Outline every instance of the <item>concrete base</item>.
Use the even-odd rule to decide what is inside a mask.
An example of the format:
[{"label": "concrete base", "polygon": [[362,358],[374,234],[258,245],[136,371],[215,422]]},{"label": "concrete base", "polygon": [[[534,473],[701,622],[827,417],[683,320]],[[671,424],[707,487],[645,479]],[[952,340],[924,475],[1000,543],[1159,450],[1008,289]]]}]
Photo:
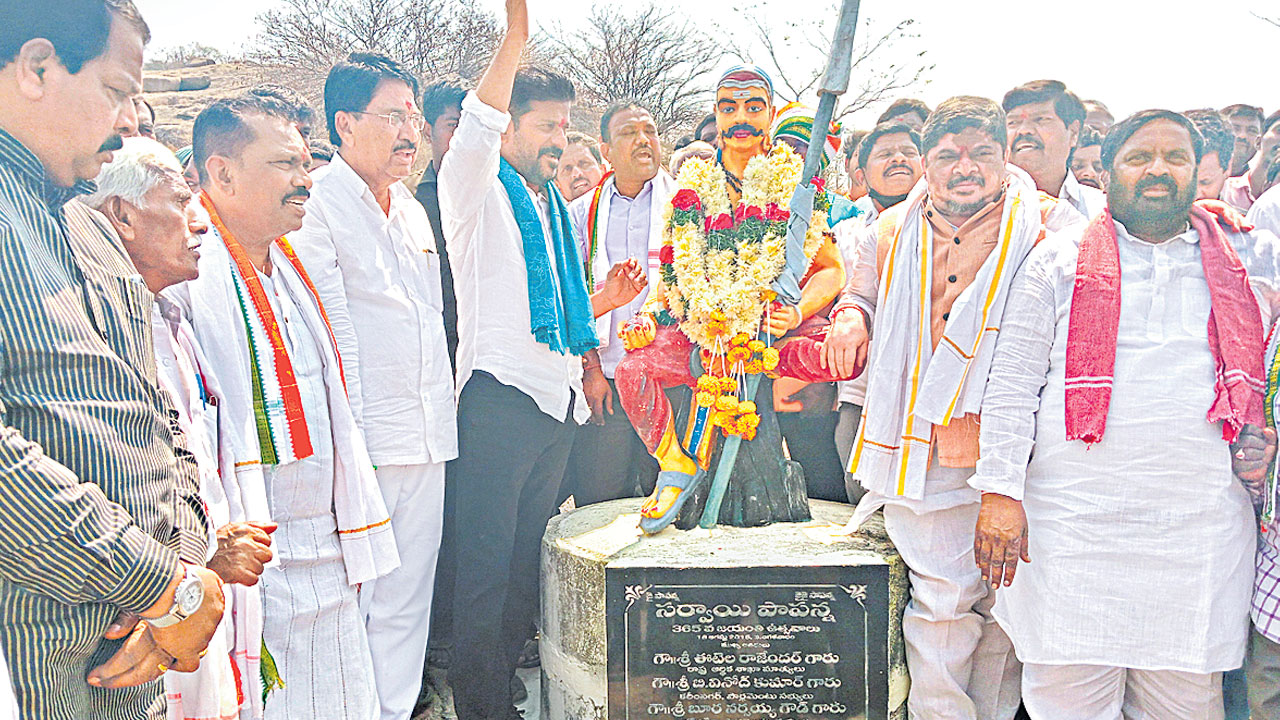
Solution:
[{"label": "concrete base", "polygon": [[720,527],[710,531],[668,529],[654,536],[644,537],[637,528],[640,499],[627,499],[585,507],[551,519],[542,544],[542,717],[552,720],[604,720],[609,717],[609,641],[611,625],[616,633],[625,613],[606,603],[606,569],[625,572],[647,569],[716,569],[730,576],[736,569],[787,568],[831,568],[833,578],[860,566],[887,566],[887,588],[871,588],[883,598],[887,592],[888,626],[875,631],[888,639],[888,668],[868,668],[868,672],[887,673],[887,707],[874,707],[849,717],[904,719],[908,682],[900,620],[908,597],[907,569],[886,536],[878,513],[854,537],[832,534],[852,515],[852,505],[812,501],[812,522],[782,523],[756,528]]}]

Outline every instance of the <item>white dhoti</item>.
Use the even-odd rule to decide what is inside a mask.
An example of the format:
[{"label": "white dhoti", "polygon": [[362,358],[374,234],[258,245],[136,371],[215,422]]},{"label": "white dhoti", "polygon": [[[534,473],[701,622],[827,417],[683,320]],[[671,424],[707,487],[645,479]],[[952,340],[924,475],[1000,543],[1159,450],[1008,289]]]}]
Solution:
[{"label": "white dhoti", "polygon": [[1170,670],[1149,671],[1090,665],[1041,665],[1028,663],[1023,668],[1023,696],[1028,714],[1035,720],[1189,720],[1222,720],[1224,712],[1221,690],[1222,672],[1198,673]]},{"label": "white dhoti", "polygon": [[16,699],[7,666],[2,655],[0,655],[0,720],[17,720],[19,716]]},{"label": "white dhoti", "polygon": [[286,687],[272,691],[265,704],[266,720],[296,720],[300,718],[324,718],[328,720],[373,720],[379,713],[369,646],[355,586],[349,584],[334,510],[335,460],[327,393],[341,388],[326,389],[318,342],[304,323],[297,321],[298,311],[286,291],[273,293],[271,280],[263,280],[278,317],[298,384],[314,454],[304,459],[264,469],[270,510],[279,527],[273,535],[278,564],[268,568],[261,577],[264,612],[263,638]]},{"label": "white dhoti", "polygon": [[907,566],[912,595],[903,615],[903,631],[911,686],[908,702],[909,717],[915,720],[1008,720],[1016,714],[1020,701],[1020,667],[1007,636],[990,614],[996,596],[982,579],[973,555],[974,535],[979,507],[979,495],[966,484],[973,470],[941,467],[935,455],[926,480],[925,500],[895,499],[869,491],[859,504],[857,515],[866,516],[882,505],[886,531]]},{"label": "white dhoti", "polygon": [[442,535],[445,462],[403,466],[379,466],[376,471],[383,498],[394,528],[397,549],[402,560],[401,566],[386,576],[364,584],[360,593],[360,605],[365,621],[383,720],[409,720],[420,691],[427,644],[437,558]]}]

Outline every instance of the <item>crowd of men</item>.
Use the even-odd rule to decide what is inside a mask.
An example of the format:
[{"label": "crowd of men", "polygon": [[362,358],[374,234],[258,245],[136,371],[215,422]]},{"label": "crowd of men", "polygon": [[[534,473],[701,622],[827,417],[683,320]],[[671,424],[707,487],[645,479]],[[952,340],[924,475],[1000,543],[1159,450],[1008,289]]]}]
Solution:
[{"label": "crowd of men", "polygon": [[[456,715],[464,720],[519,718],[517,666],[535,661],[539,546],[548,519],[570,499],[576,506],[651,493],[660,469],[625,413],[614,377],[629,344],[619,341],[650,295],[680,165],[694,157],[719,163],[723,143],[764,134],[734,117],[744,104],[726,98],[667,157],[652,113],[641,102],[619,102],[602,114],[598,138],[568,130],[576,90],[555,70],[520,65],[530,31],[525,0],[507,0],[506,35],[479,82],[420,80],[385,56],[355,53],[328,72],[321,117],[293,92],[268,85],[208,105],[195,121],[191,146],[172,149],[155,140],[156,112],[139,94],[148,27],[130,0],[0,1],[0,40],[0,636],[0,710],[31,720],[330,718],[408,720],[419,698],[427,663],[447,669]],[[1057,80],[1014,87],[999,101],[962,95],[931,109],[917,99],[895,101],[870,130],[844,136],[831,218],[844,290],[821,313],[821,374],[851,381],[780,384],[774,398],[791,458],[803,465],[812,497],[856,503],[851,530],[877,511],[908,568],[912,595],[903,619],[912,719],[1008,720],[1022,707],[1036,720],[1280,718],[1280,530],[1273,525],[1277,344],[1270,331],[1280,308],[1280,115],[1247,105],[1185,111],[1147,110],[1117,122],[1102,102],[1081,100]],[[813,117],[789,105],[764,141],[807,147]],[[772,87],[762,70],[728,72],[720,88],[763,90],[756,113],[773,114]]]}]

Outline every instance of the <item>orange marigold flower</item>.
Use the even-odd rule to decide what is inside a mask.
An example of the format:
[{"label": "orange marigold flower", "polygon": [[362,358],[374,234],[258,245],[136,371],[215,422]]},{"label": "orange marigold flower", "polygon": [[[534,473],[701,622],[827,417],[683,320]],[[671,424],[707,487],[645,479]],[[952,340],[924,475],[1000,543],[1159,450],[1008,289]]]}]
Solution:
[{"label": "orange marigold flower", "polygon": [[738,408],[738,401],[733,395],[723,395],[716,400],[715,405],[718,410],[731,413],[735,412]]}]

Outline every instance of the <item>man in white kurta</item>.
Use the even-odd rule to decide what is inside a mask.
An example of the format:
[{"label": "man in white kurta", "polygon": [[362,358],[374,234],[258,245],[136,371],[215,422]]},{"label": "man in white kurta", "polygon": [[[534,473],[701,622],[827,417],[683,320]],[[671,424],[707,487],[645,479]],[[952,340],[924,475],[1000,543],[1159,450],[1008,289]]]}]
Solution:
[{"label": "man in white kurta", "polygon": [[912,595],[902,623],[912,684],[907,706],[910,717],[933,720],[1009,720],[1018,708],[1018,667],[1007,638],[990,616],[991,597],[970,557],[979,496],[967,483],[977,458],[980,396],[995,337],[1012,274],[1045,230],[1082,219],[1072,207],[1037,192],[1028,175],[1005,163],[1005,116],[997,105],[982,98],[958,97],[944,102],[929,119],[922,136],[924,177],[903,202],[882,213],[859,251],[852,292],[847,291],[833,315],[832,345],[843,344],[846,324],[870,325],[869,378],[863,414],[849,467],[866,491],[849,526],[854,527],[882,507],[886,530],[908,566]]},{"label": "man in white kurta", "polygon": [[[1211,307],[1221,328],[1229,308],[1212,299],[1201,254],[1206,238],[1186,221],[1196,187],[1191,122],[1141,114],[1114,128],[1102,151],[1111,176],[1111,212],[1094,223],[1113,223],[1119,262],[1119,304],[1113,373],[1068,382],[1068,333],[1082,239],[1088,230],[1081,225],[1049,237],[1033,251],[1013,282],[983,404],[980,459],[970,485],[984,493],[975,553],[992,585],[1003,583],[994,611],[1024,664],[1023,697],[1032,718],[1111,720],[1120,717],[1201,720],[1223,717],[1221,672],[1239,667],[1243,659],[1252,586],[1255,530],[1249,493],[1233,475],[1223,425],[1206,417],[1221,398],[1214,385],[1235,382],[1229,371],[1224,382],[1208,337]],[[1272,313],[1280,250],[1270,233],[1226,234],[1242,262],[1264,326]],[[1109,407],[1102,405],[1105,432],[1095,444],[1068,438],[1067,387],[1101,387],[1110,382]],[[1167,233],[1152,232],[1149,219],[1159,211],[1178,213],[1181,219]],[[995,511],[1007,505],[1018,519],[1018,499],[1026,518],[1020,527]]]},{"label": "man in white kurta", "polygon": [[361,594],[383,720],[409,720],[420,689],[442,528],[446,462],[457,456],[454,386],[442,315],[441,266],[427,212],[400,181],[412,171],[420,136],[416,80],[391,60],[369,57],[340,63],[329,73],[326,113],[334,119],[330,137],[338,149],[329,165],[311,174],[314,182],[302,228],[289,237],[315,284],[331,322],[341,356],[352,407],[366,438],[384,500],[390,514],[402,565],[393,574],[362,587]]},{"label": "man in white kurta", "polygon": [[378,716],[378,702],[366,630],[357,595],[359,585],[382,577],[399,565],[390,523],[362,436],[349,403],[333,333],[310,278],[283,235],[300,227],[310,180],[305,171],[309,156],[286,108],[256,95],[215,102],[195,121],[195,156],[202,175],[203,203],[212,227],[202,247],[199,278],[187,284],[182,301],[199,343],[219,379],[225,440],[247,519],[275,521],[276,562],[260,578],[263,598],[262,663],[266,684],[265,717],[370,720]]}]

